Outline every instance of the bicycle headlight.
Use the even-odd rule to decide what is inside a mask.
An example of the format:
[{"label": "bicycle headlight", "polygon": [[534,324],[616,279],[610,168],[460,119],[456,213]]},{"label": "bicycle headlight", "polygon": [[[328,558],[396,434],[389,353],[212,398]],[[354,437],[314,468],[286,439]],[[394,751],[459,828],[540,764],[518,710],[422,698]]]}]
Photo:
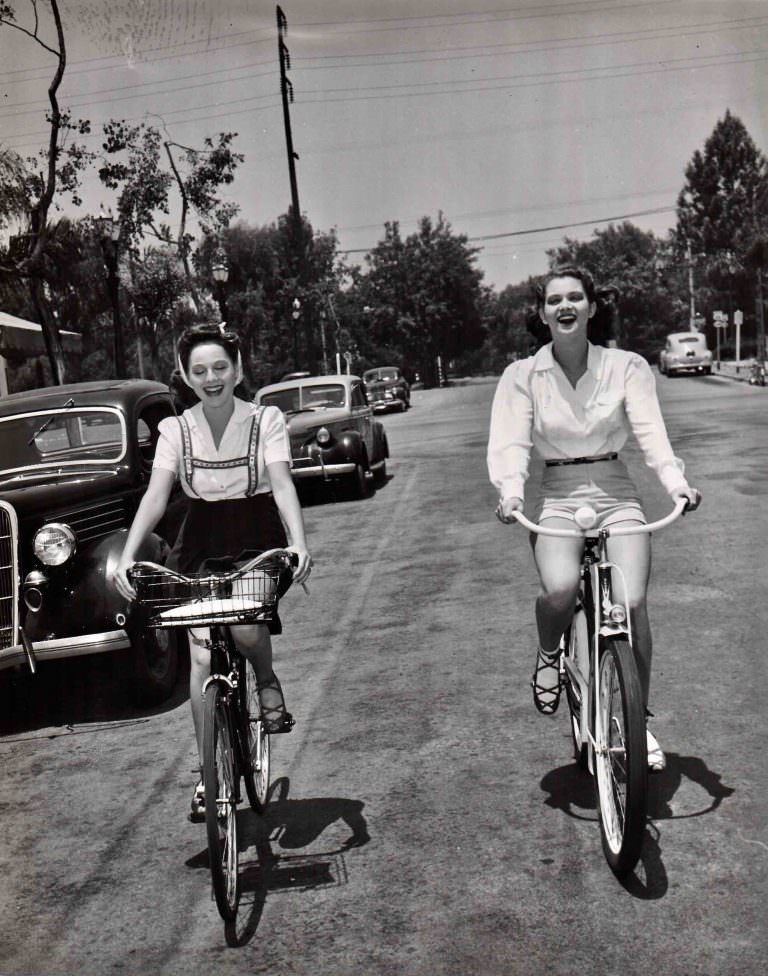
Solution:
[{"label": "bicycle headlight", "polygon": [[331,441],[331,434],[329,430],[325,427],[321,427],[317,432],[316,437],[317,442],[322,446],[328,445]]},{"label": "bicycle headlight", "polygon": [[619,624],[623,624],[626,620],[626,612],[624,607],[618,604],[614,604],[611,608],[608,616],[612,623]]},{"label": "bicycle headlight", "polygon": [[74,554],[76,547],[76,541],[74,533],[68,525],[61,523],[48,523],[40,528],[35,534],[33,542],[33,550],[36,557],[45,565],[54,566],[62,565]]}]

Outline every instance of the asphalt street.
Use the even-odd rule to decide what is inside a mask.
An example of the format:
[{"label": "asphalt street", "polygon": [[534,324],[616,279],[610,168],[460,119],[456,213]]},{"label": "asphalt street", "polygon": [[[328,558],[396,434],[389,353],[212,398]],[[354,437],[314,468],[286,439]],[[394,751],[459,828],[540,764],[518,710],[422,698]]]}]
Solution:
[{"label": "asphalt street", "polygon": [[[0,969],[2,976],[252,974],[431,976],[521,976],[589,972],[591,976],[751,976],[765,971],[768,838],[766,823],[766,533],[768,391],[719,377],[657,379],[671,439],[705,498],[701,509],[654,538],[654,573],[650,596],[656,650],[651,705],[669,768],[652,780],[650,816],[641,866],[624,885],[613,877],[602,856],[591,782],[573,763],[565,710],[546,718],[534,711],[529,685],[533,662],[535,577],[527,538],[521,529],[498,524],[484,463],[493,380],[416,393],[409,413],[383,417],[392,453],[388,482],[366,501],[326,498],[308,505],[305,513],[316,566],[308,595],[291,591],[283,602],[284,635],[276,641],[277,671],[299,724],[289,736],[275,737],[272,802],[264,818],[243,810],[244,890],[237,928],[226,933],[210,895],[204,828],[185,820],[195,775],[191,723],[184,688],[163,709],[138,713],[126,702],[114,662],[104,659],[51,665],[46,674],[16,682],[25,702],[10,733],[1,738]],[[625,453],[653,518],[670,505],[633,445]]]}]

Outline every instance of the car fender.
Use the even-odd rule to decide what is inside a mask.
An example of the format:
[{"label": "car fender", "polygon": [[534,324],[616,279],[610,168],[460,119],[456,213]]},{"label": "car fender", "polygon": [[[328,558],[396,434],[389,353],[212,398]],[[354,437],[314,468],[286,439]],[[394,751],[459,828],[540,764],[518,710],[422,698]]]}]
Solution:
[{"label": "car fender", "polygon": [[338,435],[337,444],[348,458],[358,463],[365,454],[365,444],[362,435],[357,430],[344,430]]}]

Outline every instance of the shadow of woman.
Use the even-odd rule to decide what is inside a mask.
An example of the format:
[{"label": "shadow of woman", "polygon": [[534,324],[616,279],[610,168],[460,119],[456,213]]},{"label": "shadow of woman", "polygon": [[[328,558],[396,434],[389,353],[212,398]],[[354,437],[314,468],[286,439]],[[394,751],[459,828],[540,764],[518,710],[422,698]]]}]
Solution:
[{"label": "shadow of woman", "polygon": [[[225,937],[229,947],[239,947],[248,943],[256,934],[269,893],[290,890],[308,890],[345,884],[348,879],[344,853],[368,843],[370,839],[361,801],[338,797],[317,797],[305,799],[289,799],[290,780],[283,776],[271,785],[268,805],[261,816],[245,809],[238,815],[239,843],[241,850],[253,851],[247,860],[241,860],[240,888],[241,898],[239,913],[234,922],[225,924]],[[282,854],[275,850],[303,850],[321,838],[325,831],[339,822],[349,827],[349,835],[341,844],[322,850],[299,854]]]},{"label": "shadow of woman", "polygon": [[[657,899],[664,896],[668,888],[668,876],[663,862],[660,832],[653,821],[684,819],[706,815],[716,810],[722,802],[734,793],[733,789],[723,784],[721,775],[709,769],[702,759],[668,752],[666,770],[649,777],[648,806],[648,820],[639,864],[631,875],[621,880],[623,887],[635,897],[645,900]],[[573,763],[550,771],[542,778],[540,786],[548,795],[544,802],[550,807],[561,810],[569,816],[584,820],[597,820],[594,780]],[[685,780],[702,788],[709,800],[688,812],[674,813],[671,802]],[[576,809],[589,812],[580,813]]]}]

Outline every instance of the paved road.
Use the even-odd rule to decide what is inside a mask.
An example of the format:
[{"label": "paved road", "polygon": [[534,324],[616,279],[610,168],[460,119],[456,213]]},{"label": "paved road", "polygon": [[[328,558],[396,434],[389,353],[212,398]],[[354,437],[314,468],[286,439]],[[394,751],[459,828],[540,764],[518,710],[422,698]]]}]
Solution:
[{"label": "paved road", "polygon": [[[533,711],[528,684],[534,643],[532,564],[524,534],[492,519],[493,491],[485,481],[484,452],[492,382],[416,394],[409,414],[385,418],[393,455],[389,483],[368,501],[313,504],[306,513],[317,564],[309,598],[298,592],[285,599],[286,635],[279,641],[279,669],[299,725],[277,743],[275,800],[263,822],[246,811],[240,824],[252,852],[272,853],[268,867],[248,869],[238,929],[227,941],[207,885],[204,829],[184,821],[193,779],[190,719],[183,693],[157,714],[136,714],[123,699],[109,660],[58,668],[37,684],[37,702],[0,743],[3,846],[0,856],[0,973],[7,974],[236,974],[269,973],[319,976],[572,973],[746,976],[764,972],[766,887],[765,612],[766,483],[768,392],[714,378],[658,379],[672,438],[705,496],[704,508],[655,540],[652,598],[657,653],[652,706],[670,767],[653,781],[652,811],[641,870],[625,887],[614,880],[602,858],[590,784],[572,764],[565,714],[546,719]],[[666,501],[633,450],[628,453],[653,516],[664,510]]]}]

